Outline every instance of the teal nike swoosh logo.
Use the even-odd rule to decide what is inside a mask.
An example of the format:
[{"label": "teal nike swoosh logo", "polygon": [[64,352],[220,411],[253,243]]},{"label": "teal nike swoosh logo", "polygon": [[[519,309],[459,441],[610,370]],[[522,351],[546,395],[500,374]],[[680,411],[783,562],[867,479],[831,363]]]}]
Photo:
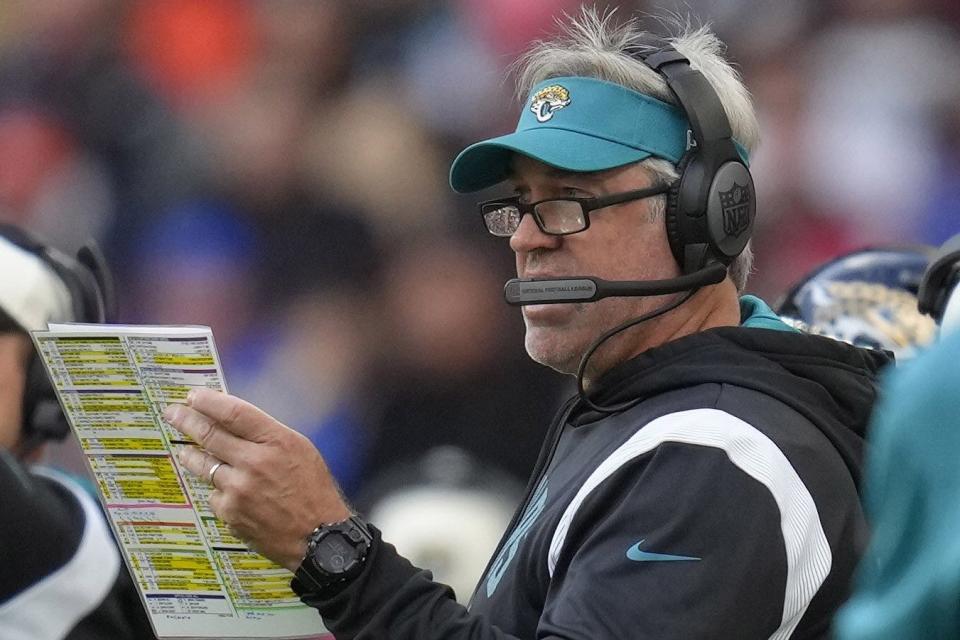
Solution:
[{"label": "teal nike swoosh logo", "polygon": [[645,539],[628,548],[626,555],[629,560],[641,562],[648,561],[698,561],[702,558],[687,556],[666,554],[644,551],[639,548],[645,541]]}]

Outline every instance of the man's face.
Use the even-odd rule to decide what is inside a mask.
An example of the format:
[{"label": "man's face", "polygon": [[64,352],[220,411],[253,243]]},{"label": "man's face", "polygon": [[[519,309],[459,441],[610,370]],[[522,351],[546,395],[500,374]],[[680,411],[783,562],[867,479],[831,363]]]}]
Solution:
[{"label": "man's face", "polygon": [[32,348],[30,338],[20,333],[0,333],[0,448],[11,450],[20,439],[23,418],[22,411],[26,382],[26,370]]},{"label": "man's face", "polygon": [[[649,280],[676,277],[680,272],[670,250],[662,217],[651,214],[651,199],[645,199],[612,206],[590,212],[590,227],[582,232],[565,236],[551,236],[541,232],[532,216],[525,216],[509,243],[516,255],[517,275],[522,278],[549,278],[579,276],[594,276],[609,280]],[[575,373],[581,357],[590,344],[605,331],[663,305],[664,297],[639,298],[611,298],[591,303],[532,305],[522,307],[526,330],[525,346],[531,359],[565,373]],[[636,164],[603,172],[587,174],[564,172],[524,156],[514,157],[511,184],[526,202],[532,202],[555,197],[596,197],[649,187],[653,183],[647,171]],[[657,329],[661,318],[640,325],[608,341],[591,359],[588,378],[663,341]]]}]

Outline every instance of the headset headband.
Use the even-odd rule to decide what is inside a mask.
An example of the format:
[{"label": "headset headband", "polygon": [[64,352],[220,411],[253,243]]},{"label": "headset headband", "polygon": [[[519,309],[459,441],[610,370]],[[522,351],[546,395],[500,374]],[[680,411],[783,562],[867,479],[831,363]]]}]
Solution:
[{"label": "headset headband", "polygon": [[639,44],[628,48],[623,52],[642,62],[662,76],[690,124],[687,143],[687,156],[680,163],[681,178],[675,191],[668,195],[667,228],[672,251],[686,274],[695,271],[713,259],[727,264],[742,252],[748,242],[755,215],[755,194],[749,170],[740,157],[732,137],[732,129],[719,96],[702,73],[692,67],[688,58],[670,45],[653,47],[648,44]]},{"label": "headset headband", "polygon": [[16,246],[35,256],[51,269],[67,288],[70,297],[73,321],[82,322],[104,323],[114,321],[116,314],[113,280],[104,256],[96,242],[91,239],[78,252],[75,259],[13,225],[0,223],[0,235]]}]

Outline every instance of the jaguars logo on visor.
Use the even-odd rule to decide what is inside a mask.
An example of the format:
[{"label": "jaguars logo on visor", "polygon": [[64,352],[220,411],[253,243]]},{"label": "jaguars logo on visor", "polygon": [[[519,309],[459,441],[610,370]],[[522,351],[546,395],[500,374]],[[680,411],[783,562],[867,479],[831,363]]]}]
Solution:
[{"label": "jaguars logo on visor", "polygon": [[532,96],[530,109],[535,115],[539,122],[545,122],[550,120],[553,116],[554,112],[568,106],[571,102],[570,93],[566,88],[560,85],[550,85],[538,91]]}]

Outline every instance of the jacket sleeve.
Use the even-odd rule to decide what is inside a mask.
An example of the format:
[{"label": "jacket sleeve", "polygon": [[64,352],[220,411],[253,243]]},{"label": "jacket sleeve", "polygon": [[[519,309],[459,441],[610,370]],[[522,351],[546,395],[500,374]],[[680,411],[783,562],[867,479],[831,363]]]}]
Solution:
[{"label": "jacket sleeve", "polygon": [[538,629],[538,637],[691,640],[712,638],[769,639],[784,624],[788,563],[778,504],[768,487],[733,464],[723,449],[686,443],[667,442],[623,464],[597,485],[579,505],[561,542],[554,536],[555,563],[546,605]]},{"label": "jacket sleeve", "polygon": [[383,541],[377,527],[370,526],[374,539],[364,570],[346,589],[331,597],[325,598],[307,592],[295,577],[292,586],[306,604],[318,609],[328,630],[339,640],[371,640],[385,638],[393,640],[519,640],[514,636],[506,634],[483,618],[470,614],[466,608],[457,602],[450,587],[433,581],[431,573],[417,568],[399,554],[393,546]]},{"label": "jacket sleeve", "polygon": [[4,452],[0,452],[0,524],[0,626],[4,638],[36,640],[102,638],[142,638],[149,627],[133,585],[122,569],[119,554],[107,524],[97,504],[78,484],[55,472],[29,472]]}]

